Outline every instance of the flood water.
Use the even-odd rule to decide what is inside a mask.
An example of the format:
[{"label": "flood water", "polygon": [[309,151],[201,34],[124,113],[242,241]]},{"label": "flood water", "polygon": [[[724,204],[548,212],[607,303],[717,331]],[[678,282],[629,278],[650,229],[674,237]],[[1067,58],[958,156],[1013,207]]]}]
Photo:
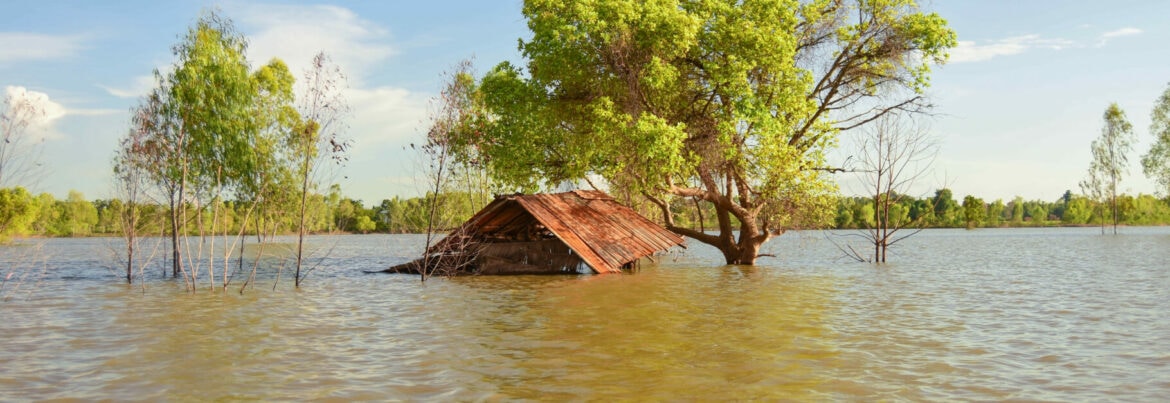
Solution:
[{"label": "flood water", "polygon": [[1170,396],[1170,228],[1122,228],[1123,234],[1102,236],[1096,228],[1042,229],[929,230],[901,243],[884,266],[844,260],[834,242],[849,239],[840,233],[789,233],[767,244],[764,252],[777,255],[753,267],[722,266],[714,249],[690,241],[690,249],[674,252],[632,274],[453,278],[420,283],[416,276],[361,273],[406,261],[421,247],[421,237],[406,235],[314,237],[311,245],[327,257],[299,291],[286,279],[273,290],[273,275],[263,271],[256,287],[239,294],[240,274],[226,292],[211,293],[205,279],[193,295],[178,282],[148,273],[145,285],[126,286],[112,267],[111,239],[31,240],[3,248],[1,274],[15,273],[0,291],[0,400],[78,399],[149,400],[611,400],[987,400],[1155,401]]}]

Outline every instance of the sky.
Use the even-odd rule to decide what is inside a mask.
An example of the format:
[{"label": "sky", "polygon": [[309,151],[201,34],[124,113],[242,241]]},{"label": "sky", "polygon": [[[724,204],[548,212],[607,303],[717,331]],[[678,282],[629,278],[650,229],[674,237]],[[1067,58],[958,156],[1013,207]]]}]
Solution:
[{"label": "sky", "polygon": [[[407,149],[425,133],[429,100],[439,91],[443,73],[463,59],[471,58],[480,73],[504,60],[524,65],[516,44],[529,36],[519,0],[461,1],[248,2],[244,1],[0,1],[0,89],[28,94],[46,109],[45,119],[30,130],[43,141],[42,161],[49,170],[28,188],[63,198],[73,189],[92,199],[113,197],[110,163],[119,137],[129,129],[129,111],[152,86],[152,70],[166,68],[174,61],[170,49],[204,9],[218,7],[249,38],[248,58],[254,66],[280,56],[299,77],[317,51],[326,51],[348,76],[346,95],[352,108],[347,135],[354,140],[349,162],[339,178],[343,193],[369,205],[394,196],[412,197],[423,192],[414,175],[418,157]],[[997,199],[1057,200],[1067,189],[1077,193],[1089,167],[1091,141],[1101,135],[1102,114],[1112,101],[1118,103],[1134,126],[1136,138],[1129,171],[1120,188],[1127,193],[1155,193],[1155,183],[1143,176],[1138,160],[1150,146],[1149,112],[1170,81],[1170,28],[1163,18],[1170,13],[1170,1],[925,1],[924,8],[944,16],[960,38],[948,64],[934,68],[929,96],[936,106],[928,126],[940,147],[931,172],[908,192],[922,197],[945,185],[960,199],[969,194],[991,201]],[[849,139],[857,133],[843,133],[841,148],[830,153],[830,162],[843,161],[855,153]],[[854,178],[840,178],[844,194],[862,193]]]}]

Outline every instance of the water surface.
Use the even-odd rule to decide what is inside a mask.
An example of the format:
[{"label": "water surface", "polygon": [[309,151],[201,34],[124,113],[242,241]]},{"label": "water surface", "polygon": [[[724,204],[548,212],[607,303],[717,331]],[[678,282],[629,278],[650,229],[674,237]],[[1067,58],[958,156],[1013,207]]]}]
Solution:
[{"label": "water surface", "polygon": [[775,256],[754,267],[721,265],[717,252],[693,242],[632,274],[454,278],[419,283],[417,276],[361,274],[408,260],[420,248],[419,236],[376,235],[311,238],[314,249],[327,257],[299,291],[286,279],[273,290],[273,272],[261,271],[257,287],[237,292],[244,276],[233,278],[229,293],[211,293],[203,274],[200,291],[190,295],[180,283],[148,272],[145,286],[121,284],[111,253],[118,247],[109,239],[51,239],[0,248],[0,274],[17,273],[0,291],[0,387],[6,399],[227,400],[337,399],[342,400],[612,399],[973,400],[1160,400],[1170,391],[1170,228],[1126,228],[1120,236],[1101,236],[1096,228],[1069,229],[929,230],[903,243],[882,266],[848,261],[837,249],[842,233],[789,233],[765,246]]}]

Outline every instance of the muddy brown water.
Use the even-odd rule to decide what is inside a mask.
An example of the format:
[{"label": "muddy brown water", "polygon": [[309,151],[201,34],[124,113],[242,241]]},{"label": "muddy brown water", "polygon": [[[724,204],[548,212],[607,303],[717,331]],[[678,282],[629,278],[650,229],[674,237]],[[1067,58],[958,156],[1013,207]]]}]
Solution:
[{"label": "muddy brown water", "polygon": [[1155,401],[1170,396],[1170,228],[1124,228],[1120,236],[1101,236],[1096,228],[1070,229],[930,230],[902,243],[884,267],[846,261],[829,239],[844,240],[843,233],[790,232],[765,246],[776,255],[753,267],[722,266],[715,251],[695,243],[631,274],[434,279],[422,285],[415,276],[361,273],[406,261],[421,246],[421,237],[396,235],[313,237],[310,245],[327,257],[299,291],[285,280],[273,289],[273,272],[262,271],[256,288],[238,294],[239,275],[227,294],[200,290],[192,296],[177,282],[148,273],[145,287],[123,285],[114,271],[109,239],[49,239],[2,246],[2,275],[13,272],[0,295],[0,400],[81,399],[192,401],[215,400],[612,400],[989,400]]}]

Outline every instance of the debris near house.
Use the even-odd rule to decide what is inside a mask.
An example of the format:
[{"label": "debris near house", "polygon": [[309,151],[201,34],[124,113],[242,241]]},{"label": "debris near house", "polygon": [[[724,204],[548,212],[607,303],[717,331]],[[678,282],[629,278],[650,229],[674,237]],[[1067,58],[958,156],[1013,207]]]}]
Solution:
[{"label": "debris near house", "polygon": [[430,248],[424,258],[389,268],[381,272],[418,274],[424,266],[428,273],[439,275],[551,274],[584,272],[617,273],[630,268],[640,259],[685,243],[680,236],[663,228],[616,201],[603,191],[578,191],[555,194],[515,195],[497,196],[495,200]]}]

